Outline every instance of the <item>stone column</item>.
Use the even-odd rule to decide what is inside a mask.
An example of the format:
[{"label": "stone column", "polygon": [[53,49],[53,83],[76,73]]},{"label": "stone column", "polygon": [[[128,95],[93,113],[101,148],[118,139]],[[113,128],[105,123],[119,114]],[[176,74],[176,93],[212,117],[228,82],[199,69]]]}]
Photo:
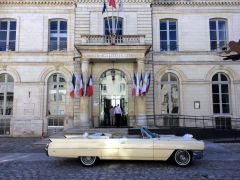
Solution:
[{"label": "stone column", "polygon": [[[136,96],[136,101],[135,105],[136,111],[136,120],[137,126],[145,126],[147,125],[146,116],[146,109],[145,100],[145,96],[138,96],[137,98]],[[137,71],[140,79],[140,77],[142,72],[143,77],[145,72],[145,67],[144,60],[146,59],[137,59]]]},{"label": "stone column", "polygon": [[[89,97],[85,96],[81,97],[80,98],[80,117],[79,126],[81,127],[88,128],[90,127],[89,120]],[[83,79],[86,86],[88,79],[88,77],[89,60],[90,59],[81,59],[81,73],[82,71]]]}]

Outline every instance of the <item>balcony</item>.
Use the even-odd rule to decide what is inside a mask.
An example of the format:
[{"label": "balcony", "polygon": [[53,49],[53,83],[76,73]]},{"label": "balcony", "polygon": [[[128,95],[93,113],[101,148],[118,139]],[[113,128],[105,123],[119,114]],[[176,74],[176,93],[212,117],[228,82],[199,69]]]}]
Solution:
[{"label": "balcony", "polygon": [[145,45],[145,35],[118,35],[114,36],[108,35],[82,35],[81,38],[82,39],[81,44],[84,45]]}]

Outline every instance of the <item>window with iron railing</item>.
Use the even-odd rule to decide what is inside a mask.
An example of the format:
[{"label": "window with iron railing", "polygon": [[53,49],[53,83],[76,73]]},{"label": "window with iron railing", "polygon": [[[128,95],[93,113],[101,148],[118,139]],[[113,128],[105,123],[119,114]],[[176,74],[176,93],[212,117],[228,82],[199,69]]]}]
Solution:
[{"label": "window with iron railing", "polygon": [[[104,40],[106,44],[107,43],[122,43],[123,41],[123,18],[119,17],[105,17],[104,20],[104,35],[106,35]],[[114,39],[113,37],[114,34]]]},{"label": "window with iron railing", "polygon": [[216,129],[231,129],[232,128],[231,121],[231,117],[215,117],[215,125]]},{"label": "window with iron railing", "polygon": [[160,51],[176,51],[178,50],[177,33],[177,20],[171,19],[162,19],[164,20],[160,20]]},{"label": "window with iron railing", "polygon": [[49,51],[66,51],[67,49],[67,21],[65,20],[51,20],[49,24],[49,33],[50,31],[49,38]]},{"label": "window with iron railing", "polygon": [[223,50],[221,49],[227,46],[227,21],[224,19],[212,19],[209,21],[210,35],[210,48],[212,51],[219,50]]},{"label": "window with iron railing", "polygon": [[15,51],[16,45],[16,21],[14,20],[0,20],[0,51]]}]

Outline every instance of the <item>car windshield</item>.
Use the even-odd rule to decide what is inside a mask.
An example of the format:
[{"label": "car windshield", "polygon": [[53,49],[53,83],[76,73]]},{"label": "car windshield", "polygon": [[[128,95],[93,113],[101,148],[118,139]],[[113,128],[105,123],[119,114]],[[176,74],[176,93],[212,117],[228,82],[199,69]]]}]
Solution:
[{"label": "car windshield", "polygon": [[141,128],[140,130],[144,139],[146,137],[151,138],[156,138],[156,135],[154,134],[146,128]]}]

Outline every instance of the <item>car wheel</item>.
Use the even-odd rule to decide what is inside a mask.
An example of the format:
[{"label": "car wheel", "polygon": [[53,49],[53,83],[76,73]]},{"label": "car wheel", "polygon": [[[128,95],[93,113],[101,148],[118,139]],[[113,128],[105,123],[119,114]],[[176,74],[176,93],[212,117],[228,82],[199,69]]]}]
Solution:
[{"label": "car wheel", "polygon": [[81,156],[80,159],[81,163],[85,166],[89,166],[88,167],[92,166],[96,163],[97,159],[97,157],[95,156]]},{"label": "car wheel", "polygon": [[190,153],[191,152],[189,152],[186,150],[178,150],[176,151],[175,152],[173,157],[175,164],[176,162],[176,165],[183,167],[189,166],[190,165],[192,161],[192,157]]}]

